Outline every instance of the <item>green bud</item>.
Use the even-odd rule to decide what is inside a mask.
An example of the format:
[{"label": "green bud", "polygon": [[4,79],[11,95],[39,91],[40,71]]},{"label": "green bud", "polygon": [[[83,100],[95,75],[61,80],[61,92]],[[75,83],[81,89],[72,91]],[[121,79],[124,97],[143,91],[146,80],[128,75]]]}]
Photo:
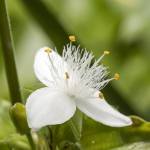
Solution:
[{"label": "green bud", "polygon": [[14,104],[12,107],[11,105],[10,111],[10,115],[13,122],[17,130],[20,134],[27,134],[31,131],[30,130],[28,126],[26,114],[25,107],[24,105],[20,103],[18,103]]},{"label": "green bud", "polygon": [[131,120],[132,118],[133,125],[131,126],[139,126],[145,123],[146,121],[143,119],[137,116],[130,116]]}]

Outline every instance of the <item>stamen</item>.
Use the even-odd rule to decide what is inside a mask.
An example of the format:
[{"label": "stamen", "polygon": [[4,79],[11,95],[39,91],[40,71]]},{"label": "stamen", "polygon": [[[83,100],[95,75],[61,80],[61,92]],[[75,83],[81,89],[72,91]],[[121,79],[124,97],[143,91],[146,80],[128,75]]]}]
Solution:
[{"label": "stamen", "polygon": [[115,80],[119,80],[120,79],[120,75],[117,73],[115,73],[114,78]]},{"label": "stamen", "polygon": [[102,99],[104,99],[104,96],[102,92],[99,92],[98,97]]},{"label": "stamen", "polygon": [[104,51],[100,58],[96,61],[99,62],[103,59],[105,55],[109,55],[110,53],[110,51],[106,51],[108,50]]},{"label": "stamen", "polygon": [[104,51],[103,55],[104,54],[105,55],[109,55],[110,53],[110,51],[106,51],[108,50]]},{"label": "stamen", "polygon": [[[50,68],[50,71],[53,77],[54,78],[60,79],[59,78],[57,68],[55,66],[51,58],[50,53],[52,53],[52,49],[48,47],[47,46],[44,50],[47,54],[48,58],[52,68]],[[55,81],[57,82],[56,79]]]},{"label": "stamen", "polygon": [[[116,73],[113,75],[115,76],[109,79],[107,79],[101,82],[101,87],[100,85],[101,89],[105,87],[104,86],[110,82],[111,81],[115,80],[119,80],[120,79],[120,75],[117,73]],[[99,89],[100,89],[100,88],[99,87]]]},{"label": "stamen", "polygon": [[66,71],[65,74],[65,80],[69,79],[69,75]]},{"label": "stamen", "polygon": [[70,35],[69,38],[70,42],[75,42],[76,41],[76,37],[74,35]]},{"label": "stamen", "polygon": [[45,52],[49,54],[50,52],[51,54],[52,50],[51,48],[48,48],[44,49]]}]

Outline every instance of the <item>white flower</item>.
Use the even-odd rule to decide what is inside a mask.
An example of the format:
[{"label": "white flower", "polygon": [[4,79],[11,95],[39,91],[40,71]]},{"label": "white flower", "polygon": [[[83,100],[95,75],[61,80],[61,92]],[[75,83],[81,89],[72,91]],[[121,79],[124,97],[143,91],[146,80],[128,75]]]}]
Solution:
[{"label": "white flower", "polygon": [[38,129],[44,126],[48,125],[52,125],[64,123],[72,117],[76,111],[76,107],[88,116],[101,123],[114,127],[120,127],[127,126],[133,124],[130,118],[120,113],[109,105],[104,99],[103,95],[100,91],[108,82],[114,79],[118,79],[118,74],[116,74],[114,78],[106,79],[107,75],[108,75],[107,68],[99,64],[104,55],[108,54],[108,51],[105,51],[103,55],[96,61],[92,53],[87,52],[87,51],[74,46],[72,44],[68,44],[65,48],[64,46],[62,57],[55,51],[47,47],[41,48],[37,53],[35,59],[34,66],[34,70],[37,77],[46,87],[38,89],[29,96],[26,103],[26,110],[28,123],[30,128],[34,129]]}]

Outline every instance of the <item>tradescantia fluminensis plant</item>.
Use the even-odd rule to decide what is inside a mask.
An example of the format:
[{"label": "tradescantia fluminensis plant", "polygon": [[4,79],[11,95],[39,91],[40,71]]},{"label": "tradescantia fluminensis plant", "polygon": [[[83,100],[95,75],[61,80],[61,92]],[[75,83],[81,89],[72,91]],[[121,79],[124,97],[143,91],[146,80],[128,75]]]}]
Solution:
[{"label": "tradescantia fluminensis plant", "polygon": [[[3,48],[5,54],[4,58],[6,62],[6,69],[8,73],[8,82],[11,93],[11,100],[14,105],[9,109],[12,120],[17,129],[18,132],[22,134],[26,134],[29,142],[32,147],[30,148],[26,138],[17,134],[14,134],[0,141],[0,148],[5,150],[10,149],[24,149],[57,150],[76,150],[80,149],[91,150],[105,150],[110,149],[117,150],[132,149],[137,150],[142,149],[144,150],[149,149],[150,142],[150,123],[134,116],[128,117],[122,114],[106,102],[101,91],[108,82],[112,80],[119,80],[119,74],[115,74],[113,78],[109,79],[107,78],[108,72],[106,67],[100,64],[101,59],[110,52],[106,50],[99,59],[95,60],[93,54],[73,44],[76,41],[74,36],[69,37],[71,42],[64,47],[62,56],[58,54],[56,50],[53,50],[47,47],[39,49],[35,57],[34,69],[37,77],[46,87],[39,89],[31,94],[28,98],[25,105],[15,102],[21,102],[20,94],[15,68],[13,53],[11,45],[7,45],[7,43],[11,43],[11,38],[7,38],[10,31],[6,17],[3,12],[5,7],[1,7],[1,26],[0,30]],[[0,113],[1,116],[5,116],[4,120],[10,120],[6,116],[5,112],[8,112],[8,108]],[[4,0],[0,0],[0,5],[4,4]],[[0,120],[1,128],[5,127]],[[30,132],[29,126],[34,131]],[[38,5],[39,9],[43,5]],[[58,35],[64,36],[60,32]],[[33,3],[37,3],[40,1],[36,1]]]}]

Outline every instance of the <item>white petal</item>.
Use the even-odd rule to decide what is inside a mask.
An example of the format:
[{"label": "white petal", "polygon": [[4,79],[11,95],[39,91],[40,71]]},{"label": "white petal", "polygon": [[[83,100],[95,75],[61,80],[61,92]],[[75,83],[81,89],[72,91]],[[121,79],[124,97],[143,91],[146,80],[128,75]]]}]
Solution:
[{"label": "white petal", "polygon": [[38,129],[44,126],[49,125],[59,124],[63,123],[71,118],[75,112],[76,109],[75,102],[69,98],[69,97],[64,94],[59,92],[59,91],[52,90],[51,88],[45,87],[47,88],[42,88],[37,90],[30,95],[27,100],[26,105],[26,110],[28,123],[30,128],[37,129]]},{"label": "white petal", "polygon": [[88,116],[94,119],[95,120],[100,122],[106,125],[114,127],[119,127],[128,126],[132,124],[132,122],[130,118],[122,114],[110,106],[104,99],[96,98],[89,98],[91,99],[81,100],[76,100],[76,104],[78,108]]},{"label": "white petal", "polygon": [[[47,86],[51,86],[54,83],[59,80],[59,77],[63,77],[65,70],[64,71],[65,65],[65,63],[59,54],[52,50],[52,51],[49,55],[49,56],[47,55],[49,54],[44,51],[44,50],[49,47],[44,47],[40,49],[37,53],[35,57],[34,66],[34,70],[36,75],[39,80]],[[50,60],[49,58],[50,55]]]}]

